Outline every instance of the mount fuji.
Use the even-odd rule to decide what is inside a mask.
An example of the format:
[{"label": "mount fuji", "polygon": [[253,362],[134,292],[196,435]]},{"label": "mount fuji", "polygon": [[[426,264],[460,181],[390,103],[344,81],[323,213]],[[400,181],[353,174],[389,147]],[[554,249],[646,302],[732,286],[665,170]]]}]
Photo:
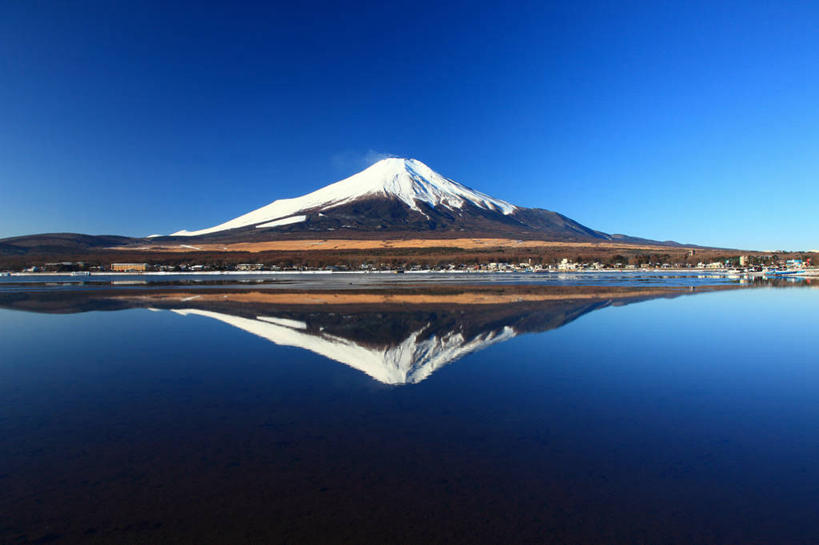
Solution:
[{"label": "mount fuji", "polygon": [[302,234],[335,238],[358,236],[363,232],[410,232],[418,235],[426,232],[431,235],[450,233],[471,236],[513,236],[517,238],[547,237],[553,240],[586,241],[623,240],[585,226],[558,213],[547,210],[521,207],[483,193],[439,174],[417,159],[389,158],[379,161],[361,172],[300,197],[276,200],[267,205],[215,226],[200,229],[176,231],[171,237],[201,238],[224,240],[266,240]]},{"label": "mount fuji", "polygon": [[[74,233],[48,233],[0,239],[0,256],[21,256],[32,254],[59,256],[82,256],[85,260],[99,257],[100,252],[125,250],[149,252],[171,249],[185,251],[208,249],[212,251],[227,250],[229,244],[327,240],[345,241],[406,239],[429,240],[432,247],[438,239],[485,239],[571,243],[618,243],[683,247],[674,241],[662,242],[595,230],[554,211],[524,207],[493,197],[439,174],[417,159],[389,158],[377,162],[359,173],[299,197],[276,200],[262,207],[211,227],[177,231],[169,235],[154,235],[138,238],[109,235],[86,235]],[[132,259],[146,259],[135,254]]]}]

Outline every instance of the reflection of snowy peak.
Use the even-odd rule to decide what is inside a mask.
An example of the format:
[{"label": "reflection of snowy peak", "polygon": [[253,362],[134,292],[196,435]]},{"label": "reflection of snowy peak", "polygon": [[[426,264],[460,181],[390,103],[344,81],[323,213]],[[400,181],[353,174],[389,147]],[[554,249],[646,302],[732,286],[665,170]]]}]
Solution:
[{"label": "reflection of snowy peak", "polygon": [[451,331],[441,334],[424,335],[427,327],[408,333],[407,337],[399,343],[383,347],[369,347],[355,341],[320,331],[309,330],[304,322],[283,318],[259,316],[254,319],[199,309],[173,309],[176,313],[184,315],[197,315],[216,319],[259,336],[279,345],[299,347],[347,365],[360,371],[385,384],[396,385],[419,383],[438,369],[472,352],[516,336],[516,332],[510,325],[482,333],[467,339],[461,331]]},{"label": "reflection of snowy peak", "polygon": [[[594,287],[575,287],[571,293],[555,287],[540,300],[491,303],[477,303],[484,291],[474,292],[476,304],[449,304],[446,299],[453,291],[461,296],[470,294],[463,289],[439,287],[425,294],[428,300],[422,303],[373,303],[367,300],[356,301],[356,294],[348,294],[351,299],[341,304],[305,300],[305,292],[290,293],[237,290],[215,293],[211,290],[175,293],[165,291],[122,293],[92,290],[72,292],[0,294],[0,308],[50,313],[65,313],[145,308],[156,311],[169,310],[184,316],[200,316],[215,319],[280,345],[301,348],[352,367],[385,384],[398,385],[419,383],[443,366],[473,352],[527,333],[544,332],[562,327],[587,314],[614,304],[619,305],[661,297],[675,297],[684,293],[674,288],[652,292],[636,287],[632,296],[623,291],[613,298]],[[513,298],[518,291],[531,295],[531,286],[501,288]]]}]

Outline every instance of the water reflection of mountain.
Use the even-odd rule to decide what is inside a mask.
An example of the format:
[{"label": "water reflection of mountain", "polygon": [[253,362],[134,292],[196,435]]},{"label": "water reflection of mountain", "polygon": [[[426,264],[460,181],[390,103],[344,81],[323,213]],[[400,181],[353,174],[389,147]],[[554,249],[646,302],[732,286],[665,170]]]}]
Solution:
[{"label": "water reflection of mountain", "polygon": [[510,339],[522,333],[547,330],[562,326],[584,314],[608,305],[610,301],[549,303],[546,308],[534,308],[530,305],[518,306],[445,310],[409,309],[396,311],[378,310],[327,312],[318,311],[306,312],[285,311],[249,317],[193,308],[173,309],[181,315],[197,315],[219,320],[280,345],[302,348],[357,369],[383,383],[396,385],[418,383],[441,367],[470,353]]},{"label": "water reflection of mountain", "polygon": [[183,316],[198,316],[218,320],[280,345],[302,348],[352,367],[385,384],[397,385],[418,383],[443,366],[476,351],[525,333],[545,331],[561,327],[590,312],[613,305],[626,304],[661,297],[672,297],[690,292],[677,289],[585,288],[536,290],[509,288],[471,292],[462,290],[396,294],[374,293],[330,293],[200,292],[70,293],[17,293],[0,295],[0,307],[40,312],[61,313],[142,308],[172,311]]}]

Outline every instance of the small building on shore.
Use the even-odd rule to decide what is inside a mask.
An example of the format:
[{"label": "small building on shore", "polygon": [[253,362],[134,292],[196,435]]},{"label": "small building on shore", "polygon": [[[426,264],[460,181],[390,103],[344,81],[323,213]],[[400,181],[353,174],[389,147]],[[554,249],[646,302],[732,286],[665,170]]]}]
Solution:
[{"label": "small building on shore", "polygon": [[[258,271],[263,270],[264,266],[263,264],[255,263],[244,263],[236,265],[236,271]],[[363,269],[363,264],[362,267]]]},{"label": "small building on shore", "polygon": [[148,264],[146,263],[112,263],[110,269],[113,272],[143,272],[147,270]]},{"label": "small building on shore", "polygon": [[578,267],[578,263],[570,262],[567,258],[563,258],[558,265],[558,271],[576,270]]}]

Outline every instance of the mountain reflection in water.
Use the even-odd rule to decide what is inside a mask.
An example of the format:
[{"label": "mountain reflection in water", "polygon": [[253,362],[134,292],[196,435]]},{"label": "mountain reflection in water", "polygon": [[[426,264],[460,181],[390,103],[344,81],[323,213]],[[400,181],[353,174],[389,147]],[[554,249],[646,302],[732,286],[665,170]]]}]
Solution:
[{"label": "mountain reflection in water", "polygon": [[0,543],[172,543],[197,545],[231,543],[526,543],[622,545],[638,543],[739,545],[819,543],[819,451],[818,430],[819,344],[813,326],[819,291],[809,288],[769,289],[741,286],[445,286],[320,290],[281,284],[273,286],[52,287],[0,292]]},{"label": "mountain reflection in water", "polygon": [[[214,319],[280,345],[300,348],[352,367],[387,385],[417,384],[439,369],[469,354],[526,333],[543,332],[561,327],[590,312],[613,305],[622,305],[662,297],[673,297],[697,292],[687,288],[606,288],[584,287],[538,289],[511,286],[500,289],[444,289],[402,292],[365,291],[361,292],[268,292],[238,291],[102,293],[51,294],[47,293],[5,294],[0,300],[0,306],[24,310],[63,313],[134,308],[171,311],[182,316],[195,316]],[[732,289],[728,285],[706,289]]]}]

